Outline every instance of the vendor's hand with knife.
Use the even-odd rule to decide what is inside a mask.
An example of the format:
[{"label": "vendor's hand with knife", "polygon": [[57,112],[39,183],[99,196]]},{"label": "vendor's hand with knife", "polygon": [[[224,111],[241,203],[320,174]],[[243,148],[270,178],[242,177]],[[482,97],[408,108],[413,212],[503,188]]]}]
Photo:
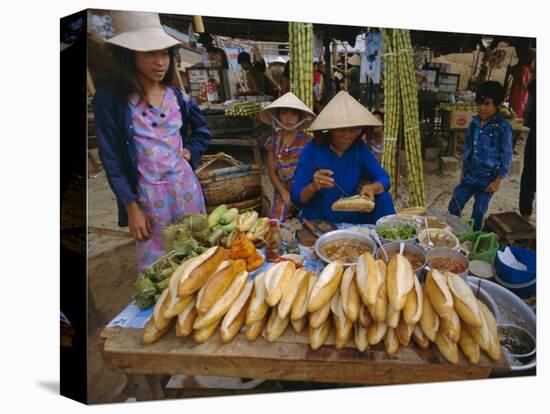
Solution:
[{"label": "vendor's hand with knife", "polygon": [[334,180],[332,177],[333,173],[331,170],[323,169],[319,169],[314,173],[313,178],[312,185],[315,191],[317,192],[325,188],[329,189],[334,187]]},{"label": "vendor's hand with knife", "polygon": [[[360,191],[359,193],[361,196],[365,196],[374,202],[375,200],[375,196],[384,192],[385,191],[383,185],[378,182],[373,182],[375,183],[370,183],[362,186]],[[372,209],[365,211],[368,212],[373,211],[374,207]]]}]

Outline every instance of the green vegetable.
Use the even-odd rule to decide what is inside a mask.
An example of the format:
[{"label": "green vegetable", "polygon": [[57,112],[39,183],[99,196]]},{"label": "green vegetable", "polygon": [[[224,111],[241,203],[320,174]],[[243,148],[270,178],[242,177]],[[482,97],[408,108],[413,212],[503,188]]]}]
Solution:
[{"label": "green vegetable", "polygon": [[137,305],[140,309],[146,309],[152,306],[156,303],[156,296],[154,295],[145,296],[143,295],[135,295],[134,299]]},{"label": "green vegetable", "polygon": [[408,240],[413,238],[417,235],[414,227],[408,224],[398,224],[396,225],[381,225],[376,228],[377,234],[382,238],[388,240]]},{"label": "green vegetable", "polygon": [[211,233],[210,229],[206,228],[203,230],[198,232],[194,232],[193,234],[193,238],[201,244],[205,245],[208,244],[208,240],[211,234]]},{"label": "green vegetable", "polygon": [[237,228],[237,221],[235,220],[225,225],[223,225],[219,228],[223,231],[224,234],[228,234],[236,230]]},{"label": "green vegetable", "polygon": [[141,276],[136,280],[135,284],[135,288],[137,292],[137,294],[145,296],[150,295],[154,295],[156,292],[156,287],[154,283],[147,277]]},{"label": "green vegetable", "polygon": [[222,215],[222,216],[220,220],[220,224],[225,225],[226,225],[236,220],[239,213],[238,209],[234,208],[232,208]]},{"label": "green vegetable", "polygon": [[221,240],[224,235],[224,234],[223,230],[219,227],[214,229],[213,230],[211,234],[208,238],[208,244],[211,246],[215,246],[219,245]]},{"label": "green vegetable", "polygon": [[220,221],[222,217],[228,210],[228,209],[227,205],[223,204],[221,204],[212,211],[208,217],[208,224],[210,228],[212,228],[217,225]]},{"label": "green vegetable", "polygon": [[167,278],[155,284],[156,287],[158,291],[162,292],[163,290],[167,288],[169,284],[170,278]]}]

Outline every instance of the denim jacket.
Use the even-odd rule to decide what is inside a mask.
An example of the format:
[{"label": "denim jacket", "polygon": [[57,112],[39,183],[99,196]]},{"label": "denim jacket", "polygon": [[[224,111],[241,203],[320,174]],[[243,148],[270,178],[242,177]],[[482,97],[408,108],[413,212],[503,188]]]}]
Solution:
[{"label": "denim jacket", "polygon": [[[118,226],[128,226],[128,219],[125,206],[131,202],[137,199],[137,192],[138,172],[136,160],[136,148],[133,136],[133,127],[130,107],[127,99],[123,98],[116,88],[109,86],[97,90],[93,100],[96,132],[98,140],[99,154],[107,175],[108,182],[116,196],[118,207]],[[180,130],[183,146],[189,150],[191,154],[190,164],[193,168],[197,167],[201,156],[206,150],[211,139],[211,135],[204,117],[197,104],[187,95],[179,89],[174,87],[178,102],[181,111],[183,124]]]},{"label": "denim jacket", "polygon": [[511,124],[506,120],[497,112],[494,116],[489,119],[482,128],[479,115],[474,116],[467,129],[465,137],[463,163],[464,172],[476,173],[476,171],[483,172],[492,171],[497,175],[503,177],[507,176],[512,160],[512,134],[513,132]]}]

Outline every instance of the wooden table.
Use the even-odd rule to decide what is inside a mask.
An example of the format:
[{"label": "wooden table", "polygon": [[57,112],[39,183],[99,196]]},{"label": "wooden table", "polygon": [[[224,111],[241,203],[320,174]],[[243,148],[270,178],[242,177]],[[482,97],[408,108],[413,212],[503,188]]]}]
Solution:
[{"label": "wooden table", "polygon": [[[387,356],[382,343],[362,353],[351,346],[338,351],[331,345],[326,345],[313,352],[308,345],[307,329],[298,335],[289,327],[285,333],[277,342],[271,343],[260,337],[254,342],[248,342],[241,332],[229,344],[222,344],[216,332],[205,344],[195,344],[191,338],[177,338],[172,330],[155,343],[147,346],[141,344],[141,329],[105,329],[102,335],[104,340],[101,346],[104,357],[109,365],[126,373],[133,386],[138,399],[160,399],[164,397],[160,381],[161,376],[181,374],[269,379],[276,380],[305,381],[352,384],[386,384],[419,383],[488,378],[493,369],[509,367],[503,359],[497,362],[489,360],[483,353],[479,365],[471,365],[461,353],[458,365],[450,364],[434,349],[423,350],[416,346],[402,347],[392,356]],[[326,343],[333,343],[331,336]]]}]

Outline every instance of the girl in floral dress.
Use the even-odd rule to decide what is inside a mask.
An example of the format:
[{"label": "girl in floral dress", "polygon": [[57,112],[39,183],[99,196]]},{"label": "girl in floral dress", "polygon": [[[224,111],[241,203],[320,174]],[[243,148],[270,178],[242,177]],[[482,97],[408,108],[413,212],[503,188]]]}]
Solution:
[{"label": "girl in floral dress", "polygon": [[282,221],[297,215],[298,211],[293,205],[290,198],[290,189],[293,182],[294,174],[300,156],[301,150],[312,138],[303,132],[314,120],[315,114],[301,101],[293,93],[289,92],[265,108],[259,116],[262,121],[274,127],[275,133],[265,146],[267,153],[267,168],[270,180],[274,188],[273,203],[270,217]]},{"label": "girl in floral dress", "polygon": [[165,253],[162,238],[162,230],[166,225],[177,221],[186,215],[205,213],[205,204],[200,184],[193,171],[207,147],[211,136],[205,120],[196,104],[182,91],[173,85],[176,67],[174,58],[179,42],[166,34],[156,13],[112,11],[111,15],[118,35],[108,40],[112,47],[113,58],[120,70],[120,78],[116,84],[99,89],[94,98],[95,119],[100,156],[106,171],[109,183],[116,196],[119,209],[119,225],[128,227],[136,242],[138,272]]}]

